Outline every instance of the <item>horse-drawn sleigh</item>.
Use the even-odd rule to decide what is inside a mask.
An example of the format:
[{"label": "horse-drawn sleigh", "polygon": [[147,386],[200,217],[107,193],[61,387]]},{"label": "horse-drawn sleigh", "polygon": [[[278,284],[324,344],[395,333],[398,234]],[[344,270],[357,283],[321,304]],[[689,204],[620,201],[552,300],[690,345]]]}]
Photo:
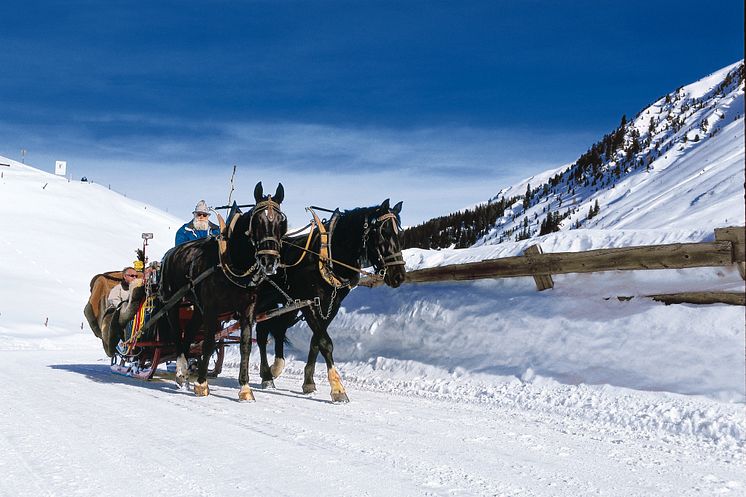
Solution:
[{"label": "horse-drawn sleigh", "polygon": [[[220,374],[227,345],[240,344],[239,400],[254,400],[248,381],[248,361],[251,349],[251,331],[254,320],[263,322],[257,330],[257,341],[260,348],[262,388],[274,387],[272,379],[281,374],[284,364],[282,345],[288,328],[300,312],[313,331],[303,387],[304,392],[314,391],[313,374],[318,353],[325,358],[333,402],[348,402],[347,396],[333,362],[332,343],[326,329],[336,315],[342,300],[357,283],[363,267],[372,266],[389,286],[396,287],[404,281],[404,263],[401,255],[399,219],[401,203],[390,209],[388,199],[379,206],[334,213],[329,220],[320,220],[314,211],[309,234],[286,237],[287,223],[279,208],[283,195],[281,184],[274,196],[263,196],[260,183],[255,191],[256,205],[245,215],[233,210],[224,224],[221,220],[221,237],[194,241],[175,247],[165,254],[162,263],[132,292],[129,304],[109,313],[96,313],[96,295],[104,294],[98,287],[112,287],[111,279],[115,274],[99,275],[91,281],[92,296],[85,313],[94,332],[102,339],[106,353],[112,358],[112,371],[145,379],[151,379],[159,364],[175,360],[176,381],[182,384],[188,376],[190,359],[196,370],[195,395],[208,395],[207,377]],[[275,338],[275,362],[270,369],[265,355],[269,333]]]}]

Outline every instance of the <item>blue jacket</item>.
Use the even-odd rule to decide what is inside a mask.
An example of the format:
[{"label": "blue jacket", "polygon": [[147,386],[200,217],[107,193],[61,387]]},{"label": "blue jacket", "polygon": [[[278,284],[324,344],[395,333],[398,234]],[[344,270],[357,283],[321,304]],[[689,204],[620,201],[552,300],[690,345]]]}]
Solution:
[{"label": "blue jacket", "polygon": [[209,221],[209,230],[196,230],[193,225],[193,221],[190,221],[182,226],[177,232],[175,238],[175,245],[179,245],[191,241],[208,237],[208,234],[212,236],[218,236],[220,232],[219,227],[213,223]]}]

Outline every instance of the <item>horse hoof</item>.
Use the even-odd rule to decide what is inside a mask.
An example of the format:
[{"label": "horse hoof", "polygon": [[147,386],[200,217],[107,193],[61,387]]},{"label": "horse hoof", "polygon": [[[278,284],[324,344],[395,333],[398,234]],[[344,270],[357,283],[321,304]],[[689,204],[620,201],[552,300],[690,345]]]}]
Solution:
[{"label": "horse hoof", "polygon": [[273,380],[262,381],[261,388],[264,389],[274,389],[276,388],[274,383]]},{"label": "horse hoof", "polygon": [[203,382],[205,383],[195,383],[194,386],[194,392],[196,396],[200,397],[204,397],[209,395],[209,387],[207,382]]},{"label": "horse hoof", "polygon": [[313,384],[303,384],[302,388],[303,392],[303,393],[308,394],[312,393],[316,391],[316,385],[312,383]]},{"label": "horse hoof", "polygon": [[244,401],[251,402],[255,401],[255,399],[253,393],[251,389],[248,385],[245,385],[241,387],[239,394],[239,401]]},{"label": "horse hoof", "polygon": [[341,403],[347,403],[349,402],[349,398],[345,392],[340,392],[338,393],[333,393],[331,394],[332,400],[332,402],[336,404]]},{"label": "horse hoof", "polygon": [[285,365],[285,360],[281,358],[275,358],[274,362],[270,369],[273,378],[278,378],[282,373],[284,369]]}]

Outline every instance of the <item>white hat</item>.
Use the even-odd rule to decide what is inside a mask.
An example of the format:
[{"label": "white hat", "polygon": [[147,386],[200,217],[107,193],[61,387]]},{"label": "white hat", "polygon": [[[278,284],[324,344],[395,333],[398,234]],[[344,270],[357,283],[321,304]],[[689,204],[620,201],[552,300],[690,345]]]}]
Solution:
[{"label": "white hat", "polygon": [[196,205],[193,214],[201,213],[210,214],[210,210],[208,206],[204,200],[200,200]]}]

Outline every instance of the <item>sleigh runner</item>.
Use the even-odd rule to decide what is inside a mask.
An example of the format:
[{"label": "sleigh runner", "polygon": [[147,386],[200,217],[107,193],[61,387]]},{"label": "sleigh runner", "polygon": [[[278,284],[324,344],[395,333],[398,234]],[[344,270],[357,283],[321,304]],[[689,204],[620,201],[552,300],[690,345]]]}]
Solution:
[{"label": "sleigh runner", "polygon": [[[168,371],[171,362],[175,361],[180,352],[176,343],[160,335],[157,326],[148,327],[144,326],[154,314],[155,296],[150,296],[141,304],[140,309],[124,331],[124,337],[118,344],[111,366],[112,372],[145,380],[151,380],[160,365],[166,363]],[[222,322],[223,326],[215,336],[215,350],[211,357],[207,376],[216,377],[221,373],[224,359],[226,346],[240,343],[240,325],[231,315],[225,315]],[[201,356],[205,330],[201,329],[190,346],[185,358],[191,363]],[[192,318],[193,306],[187,302],[180,302],[179,307],[179,328],[183,338],[184,330]]]}]

